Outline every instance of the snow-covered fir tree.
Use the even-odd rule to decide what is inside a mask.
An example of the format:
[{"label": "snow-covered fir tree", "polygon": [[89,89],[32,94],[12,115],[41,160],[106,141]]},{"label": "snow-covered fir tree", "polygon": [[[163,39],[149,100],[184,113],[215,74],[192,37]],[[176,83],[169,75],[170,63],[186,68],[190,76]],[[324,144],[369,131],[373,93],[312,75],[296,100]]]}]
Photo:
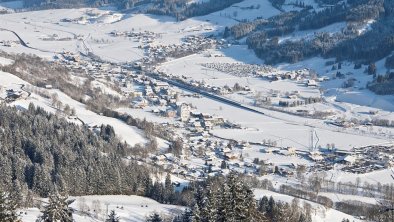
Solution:
[{"label": "snow-covered fir tree", "polygon": [[147,218],[146,222],[163,222],[163,220],[159,214],[155,212],[156,213],[154,213]]},{"label": "snow-covered fir tree", "polygon": [[37,221],[42,222],[72,222],[73,220],[73,211],[74,211],[70,206],[70,204],[74,202],[74,200],[68,200],[68,196],[62,196],[57,193],[56,194],[50,195],[48,200],[48,204],[45,206],[41,216],[39,217]]},{"label": "snow-covered fir tree", "polygon": [[17,213],[16,212],[17,204],[12,199],[9,194],[10,193],[3,192],[0,188],[0,222],[16,222],[20,221],[20,220]]},{"label": "snow-covered fir tree", "polygon": [[106,218],[106,222],[118,222],[120,221],[119,218],[114,210],[111,210],[110,215],[109,213],[107,220]]}]

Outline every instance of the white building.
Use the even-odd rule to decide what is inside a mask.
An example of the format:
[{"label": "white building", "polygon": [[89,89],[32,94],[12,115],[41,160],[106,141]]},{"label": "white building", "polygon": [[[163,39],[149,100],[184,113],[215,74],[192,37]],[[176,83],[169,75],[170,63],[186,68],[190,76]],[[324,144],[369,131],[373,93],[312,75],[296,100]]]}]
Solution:
[{"label": "white building", "polygon": [[177,110],[178,116],[180,116],[182,122],[184,122],[188,121],[190,117],[191,107],[189,105],[182,103],[184,104],[179,105]]}]

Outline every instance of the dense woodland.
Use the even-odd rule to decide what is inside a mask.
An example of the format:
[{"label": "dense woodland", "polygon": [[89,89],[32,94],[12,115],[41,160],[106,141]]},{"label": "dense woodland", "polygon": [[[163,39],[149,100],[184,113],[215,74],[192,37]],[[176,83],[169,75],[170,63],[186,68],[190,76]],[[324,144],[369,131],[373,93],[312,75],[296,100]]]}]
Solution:
[{"label": "dense woodland", "polygon": [[227,178],[220,177],[208,178],[207,180],[194,185],[194,194],[193,205],[182,214],[174,219],[173,222],[189,222],[194,221],[198,222],[221,221],[259,222],[265,221],[298,222],[308,222],[312,221],[311,216],[311,206],[308,204],[301,205],[299,199],[294,199],[291,204],[276,201],[271,197],[269,198],[265,196],[259,200],[257,202],[250,187],[239,175],[231,174]]},{"label": "dense woodland", "polygon": [[[267,20],[257,19],[258,20],[238,24],[225,30],[225,37],[232,36],[236,39],[246,37],[248,46],[255,51],[256,55],[265,60],[266,63],[273,64],[281,62],[287,62],[294,63],[314,56],[335,57],[341,60],[350,59],[364,62],[371,61],[375,61],[385,57],[394,49],[391,38],[393,34],[393,17],[391,12],[393,8],[393,0],[364,0],[360,1],[348,1],[346,4],[342,1],[337,4],[325,7],[325,9],[317,12],[308,8],[298,11],[283,13]],[[321,32],[311,39],[290,40],[279,43],[279,37],[290,34],[297,30],[309,30],[318,29],[339,22],[347,22],[347,26],[342,32],[331,35],[325,32]],[[357,32],[360,25],[366,21],[372,19],[377,20],[373,25],[371,30],[361,35]],[[325,2],[327,3],[335,3],[335,1]]]},{"label": "dense woodland", "polygon": [[87,128],[70,123],[64,119],[48,113],[40,108],[36,108],[31,104],[28,110],[21,110],[3,105],[0,106],[0,168],[2,175],[0,182],[0,187],[9,192],[17,202],[19,206],[32,206],[34,196],[46,197],[51,193],[58,191],[71,195],[114,194],[135,194],[150,197],[161,202],[184,204],[188,201],[181,199],[179,194],[175,194],[171,182],[168,177],[164,184],[157,182],[153,183],[153,176],[157,169],[153,170],[146,166],[140,165],[132,160],[125,160],[124,154],[133,155],[132,148],[117,138],[112,127],[103,125],[96,133]]},{"label": "dense woodland", "polygon": [[[224,31],[224,37],[236,39],[246,38],[246,42],[249,48],[253,49],[257,56],[264,60],[268,64],[274,64],[284,62],[293,63],[317,56],[321,56],[325,58],[335,58],[339,61],[347,60],[353,61],[357,64],[370,64],[387,57],[385,65],[387,69],[394,69],[394,58],[390,55],[394,49],[394,0],[350,0],[346,2],[335,0],[320,0],[319,3],[326,8],[317,12],[306,6],[299,11],[286,12],[268,19],[258,19],[251,21],[240,23],[231,27],[226,27]],[[332,34],[325,32],[315,33],[314,37],[306,39],[300,39],[279,41],[282,36],[291,35],[294,31],[314,30],[328,26],[339,22],[346,22],[346,27],[339,32]],[[374,81],[366,86],[371,90],[379,94],[385,95],[394,93],[394,82],[391,74],[375,74]],[[359,31],[364,23],[371,20],[375,20],[368,30],[361,33]],[[284,4],[282,0],[271,0],[272,4],[278,7]]]},{"label": "dense woodland", "polygon": [[175,17],[179,20],[181,20],[192,17],[205,15],[228,7],[235,3],[241,2],[243,0],[214,0],[204,1],[197,3],[192,3],[188,0],[48,0],[24,0],[24,6],[28,8],[38,9],[59,8],[63,8],[86,7],[86,6],[97,7],[107,5],[115,5],[118,9],[123,10],[131,9],[137,6],[145,4],[149,4],[143,12],[161,15],[166,15]]}]

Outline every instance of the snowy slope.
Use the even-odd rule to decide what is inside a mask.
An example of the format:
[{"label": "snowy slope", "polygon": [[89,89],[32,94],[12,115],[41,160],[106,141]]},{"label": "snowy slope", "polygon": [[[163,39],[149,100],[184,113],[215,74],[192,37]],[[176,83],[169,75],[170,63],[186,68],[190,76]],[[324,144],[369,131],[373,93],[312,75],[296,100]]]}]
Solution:
[{"label": "snowy slope", "polygon": [[[342,219],[348,219],[351,221],[361,221],[354,217],[336,210],[328,208],[328,209],[321,205],[310,201],[300,200],[300,204],[301,203],[305,202],[311,204],[312,208],[313,208],[312,221],[315,222],[327,222],[342,221]],[[260,199],[264,196],[270,197],[271,196],[273,197],[275,201],[280,201],[290,203],[295,198],[290,196],[266,190],[260,189],[255,189],[254,192],[256,199]]]},{"label": "snowy slope", "polygon": [[[57,93],[60,101],[64,104],[68,104],[71,108],[75,108],[77,117],[78,117],[88,125],[91,126],[98,126],[102,124],[108,124],[114,127],[115,132],[122,140],[126,141],[129,145],[134,145],[138,143],[145,143],[146,141],[145,137],[143,136],[143,132],[135,127],[130,126],[117,119],[102,116],[86,109],[85,105],[74,100],[65,94],[58,90],[54,89],[52,90],[48,90],[49,94]],[[11,104],[14,105],[27,108],[30,102],[37,106],[41,106],[49,112],[55,113],[56,109],[52,106],[50,101],[38,95],[33,93],[29,98],[22,100],[17,100]],[[11,88],[16,89],[20,89],[22,84],[26,85],[30,85],[30,84],[11,74],[3,72],[0,72],[0,85],[6,89]]]},{"label": "snowy slope", "polygon": [[[103,195],[105,196],[90,196],[70,197],[70,199],[75,199],[75,202],[70,206],[76,210],[74,214],[74,218],[76,222],[96,222],[103,221],[106,217],[108,211],[114,210],[119,217],[121,221],[128,222],[140,222],[145,221],[146,217],[155,212],[156,212],[164,216],[170,216],[175,215],[183,211],[184,207],[171,205],[161,204],[151,199],[134,195],[130,196],[121,195],[117,196]],[[22,215],[22,222],[34,222],[40,214],[39,210],[36,208],[31,208],[26,210],[23,209],[20,211],[28,213]],[[93,201],[98,202],[98,208],[94,206]],[[94,213],[93,209],[99,209],[98,213]],[[83,208],[86,213],[81,212]]]}]

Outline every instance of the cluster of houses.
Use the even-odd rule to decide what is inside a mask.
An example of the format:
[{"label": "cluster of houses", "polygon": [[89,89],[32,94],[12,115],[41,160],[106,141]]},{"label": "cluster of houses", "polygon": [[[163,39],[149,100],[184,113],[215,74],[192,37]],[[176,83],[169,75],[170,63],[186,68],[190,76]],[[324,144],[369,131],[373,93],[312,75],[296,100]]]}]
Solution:
[{"label": "cluster of houses", "polygon": [[142,61],[145,64],[154,64],[165,61],[169,57],[173,57],[175,58],[182,57],[196,53],[216,46],[222,44],[220,41],[210,38],[203,36],[196,35],[192,35],[184,38],[181,44],[162,45],[146,44],[140,47],[145,50],[145,55]]},{"label": "cluster of houses", "polygon": [[0,40],[0,46],[7,47],[14,47],[18,45],[19,44],[21,43],[19,41],[15,41],[9,40],[11,41],[5,40]]},{"label": "cluster of houses", "polygon": [[290,79],[288,80],[300,81],[311,78],[311,73],[309,69],[305,68],[305,69],[296,70],[284,72],[278,72],[272,73],[269,75],[264,76],[264,78],[270,81],[276,81]]},{"label": "cluster of houses", "polygon": [[138,42],[144,45],[145,45],[155,42],[153,41],[161,36],[161,34],[155,33],[151,31],[136,32],[134,31],[113,31],[109,33],[110,36],[115,37],[126,37],[134,39],[134,41]]},{"label": "cluster of houses", "polygon": [[300,82],[303,82],[304,85],[308,87],[317,87],[319,82],[328,81],[330,78],[326,76],[318,77],[314,71],[306,68],[303,69],[284,72],[280,72],[272,73],[269,75],[264,76],[264,78],[270,81],[275,81],[284,80],[289,79],[287,80],[292,80]]},{"label": "cluster of houses", "polygon": [[371,146],[356,148],[352,149],[351,152],[342,159],[340,161],[346,165],[341,169],[344,171],[359,174],[367,173],[373,171],[388,168],[394,167],[394,145],[388,145],[386,146],[382,145],[374,145],[376,146]]},{"label": "cluster of houses", "polygon": [[272,147],[263,150],[266,152],[274,153],[279,155],[292,156],[296,155],[315,163],[310,169],[314,171],[324,171],[333,169],[335,164],[337,169],[347,172],[358,174],[362,174],[374,171],[394,167],[394,145],[375,145],[364,147],[354,148],[351,150],[329,149],[316,149],[308,151],[298,150],[294,148],[278,148]]},{"label": "cluster of houses", "polygon": [[23,98],[27,97],[26,92],[25,92],[21,90],[10,89],[6,89],[6,94],[5,101],[8,102],[12,102],[17,100]]},{"label": "cluster of houses", "polygon": [[68,37],[60,37],[56,34],[51,34],[53,35],[47,35],[40,38],[41,40],[46,41],[70,41],[74,38]]},{"label": "cluster of houses", "polygon": [[259,77],[272,72],[276,70],[273,67],[266,65],[244,64],[246,63],[205,63],[201,65],[207,68],[212,69],[229,74],[234,76],[241,77]]},{"label": "cluster of houses", "polygon": [[189,132],[185,138],[183,150],[188,150],[189,153],[185,153],[176,157],[173,154],[169,153],[151,156],[151,161],[155,164],[159,165],[169,170],[174,174],[180,176],[193,180],[204,177],[218,175],[225,175],[232,171],[249,174],[256,174],[260,171],[261,164],[255,162],[251,159],[242,157],[242,151],[251,147],[247,142],[227,141],[215,138],[204,132]]},{"label": "cluster of houses", "polygon": [[[197,179],[203,177],[218,175],[225,175],[231,171],[235,171],[243,174],[260,176],[268,174],[277,174],[283,176],[290,177],[296,175],[297,164],[291,163],[287,163],[275,164],[268,159],[261,159],[242,155],[245,150],[257,148],[246,142],[242,141],[224,140],[216,138],[205,132],[189,132],[184,138],[183,150],[188,150],[189,153],[184,153],[177,157],[170,153],[156,155],[152,155],[150,159],[153,163],[161,166],[175,174],[184,176],[187,179]],[[294,147],[274,147],[257,145],[257,147],[261,147],[260,151],[269,154],[286,156],[291,157],[297,156],[301,158],[307,158],[314,161],[316,166],[323,167],[325,158],[323,153],[316,151],[309,152],[296,150]],[[312,164],[311,166],[306,166],[306,170],[314,167]]]},{"label": "cluster of houses", "polygon": [[122,19],[123,15],[119,13],[109,12],[105,12],[105,13],[92,10],[87,10],[83,16],[76,18],[70,19],[72,18],[64,18],[60,19],[60,22],[67,23],[83,24],[96,23],[112,23],[118,21]]},{"label": "cluster of houses", "polygon": [[[209,131],[215,127],[237,128],[237,125],[228,122],[221,117],[195,111],[190,104],[179,102],[179,93],[174,90],[168,83],[159,81],[151,78],[137,71],[128,71],[116,68],[109,63],[105,63],[81,60],[77,54],[66,52],[58,56],[58,61],[63,63],[75,69],[83,69],[93,77],[97,78],[109,76],[118,78],[112,78],[119,82],[123,95],[132,98],[132,106],[135,108],[141,108],[152,107],[152,112],[157,114],[166,118],[174,118],[178,125],[184,126],[180,129],[174,126],[167,126],[168,130],[178,129],[185,133],[183,146],[188,154],[184,154],[178,157],[171,153],[167,153],[151,156],[150,160],[160,165],[170,168],[172,172],[186,177],[195,178],[229,171],[235,169],[241,172],[245,171],[244,167],[247,166],[248,172],[254,173],[258,170],[254,165],[240,160],[242,156],[240,150],[249,148],[249,144],[242,142],[236,142],[229,144],[224,140],[210,136]],[[200,165],[189,164],[194,157],[197,161],[202,161]],[[222,167],[224,159],[226,167]]]},{"label": "cluster of houses", "polygon": [[81,58],[80,54],[75,53],[67,51],[54,55],[54,61],[61,64],[65,66],[71,70],[75,73],[85,72],[85,73],[94,78],[106,78],[119,75],[121,76],[125,76],[130,74],[130,72],[118,66],[116,66],[108,62],[90,61],[85,60]]},{"label": "cluster of houses", "polygon": [[60,55],[55,55],[55,59],[60,60],[62,60],[63,63],[67,63],[70,64],[75,63],[75,65],[79,65],[82,62],[80,58],[79,54],[76,54],[68,51],[64,51],[59,54]]},{"label": "cluster of houses", "polygon": [[187,128],[194,132],[200,132],[211,129],[216,125],[221,125],[225,123],[225,120],[221,117],[214,116],[209,114],[195,112],[190,104],[179,102],[180,94],[174,90],[168,83],[156,80],[142,74],[134,74],[130,73],[127,78],[122,79],[122,91],[124,95],[133,98],[132,105],[135,108],[143,108],[151,106],[156,108],[152,109],[152,112],[163,117],[176,118],[187,125]]}]

